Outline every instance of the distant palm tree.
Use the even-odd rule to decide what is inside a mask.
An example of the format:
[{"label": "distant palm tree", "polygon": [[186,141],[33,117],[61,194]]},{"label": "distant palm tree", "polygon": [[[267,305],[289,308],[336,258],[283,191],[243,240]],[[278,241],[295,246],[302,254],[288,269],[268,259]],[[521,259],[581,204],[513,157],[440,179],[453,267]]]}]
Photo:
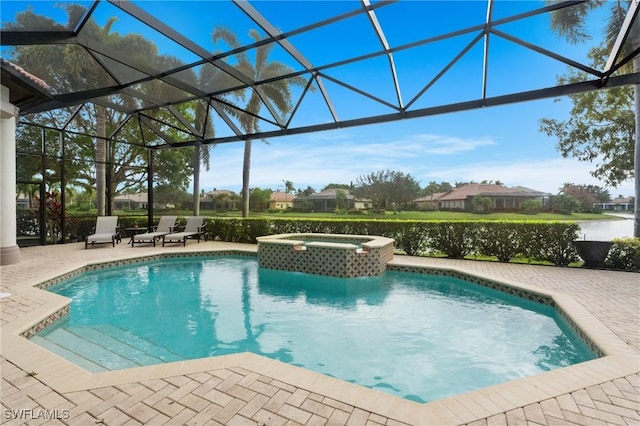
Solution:
[{"label": "distant palm tree", "polygon": [[[294,77],[286,79],[278,79],[255,88],[250,88],[250,94],[246,102],[245,108],[249,113],[240,115],[240,123],[247,134],[255,133],[260,130],[258,117],[262,104],[261,95],[265,97],[265,101],[271,102],[279,112],[284,115],[288,114],[292,108],[292,100],[291,85],[305,86],[306,81],[303,77]],[[256,81],[273,78],[294,72],[292,68],[281,62],[269,60],[269,55],[273,49],[275,43],[269,43],[256,48],[254,62],[252,63],[245,52],[240,52],[235,55],[238,61],[236,67],[240,72]],[[243,161],[242,208],[242,217],[247,217],[249,213],[249,193],[252,140],[246,139]],[[213,42],[224,41],[233,49],[241,47],[235,34],[223,27],[217,27],[213,34]],[[249,35],[255,42],[259,42],[262,38],[256,30],[250,30]]]},{"label": "distant palm tree", "polygon": [[[590,38],[584,28],[586,20],[590,12],[606,4],[611,5],[608,23],[606,30],[606,43],[609,50],[613,45],[633,0],[621,0],[614,2],[603,0],[592,0],[572,7],[561,8],[553,12],[551,26],[554,31],[574,44]],[[635,185],[635,203],[634,236],[640,239],[640,113],[640,85],[635,84],[634,89],[635,117],[634,173]],[[630,53],[640,47],[640,24],[637,20],[632,26],[625,52]],[[632,60],[633,72],[640,72],[640,55],[636,55]],[[552,0],[546,0],[550,5],[556,2]]]}]

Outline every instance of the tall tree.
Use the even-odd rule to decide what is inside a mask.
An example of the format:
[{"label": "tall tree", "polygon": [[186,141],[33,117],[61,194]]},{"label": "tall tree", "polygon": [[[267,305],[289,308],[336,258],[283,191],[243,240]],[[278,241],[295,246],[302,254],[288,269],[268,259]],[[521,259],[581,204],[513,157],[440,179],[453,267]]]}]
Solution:
[{"label": "tall tree", "polygon": [[347,201],[348,203],[348,198],[345,191],[339,188],[336,192],[336,209],[347,209],[348,206]]},{"label": "tall tree", "polygon": [[567,182],[559,189],[559,193],[564,193],[570,195],[575,197],[573,198],[581,199],[574,194],[582,192],[587,194],[595,200],[595,202],[602,203],[611,201],[611,196],[609,191],[599,186],[593,185],[580,185],[568,182]]},{"label": "tall tree", "polygon": [[439,192],[447,192],[452,190],[453,189],[452,185],[448,182],[442,181],[439,185],[440,187]]},{"label": "tall tree", "polygon": [[[269,102],[273,104],[280,114],[286,115],[292,110],[292,96],[291,85],[304,86],[307,80],[299,76],[286,79],[277,79],[278,76],[289,74],[293,72],[292,68],[282,62],[270,60],[269,56],[273,49],[275,43],[268,43],[255,48],[255,56],[253,62],[249,59],[248,55],[243,51],[236,54],[238,70],[255,81],[273,78],[276,80],[248,89],[250,93],[246,101],[245,109],[250,113],[241,115],[240,123],[248,135],[259,131],[259,113],[264,102]],[[242,216],[247,217],[249,213],[249,194],[252,140],[246,139],[243,158],[242,209]],[[213,33],[213,42],[216,43],[221,40],[234,49],[239,48],[240,44],[235,34],[223,27],[217,27]],[[255,30],[249,30],[249,37],[257,43],[261,41],[261,35]]]},{"label": "tall tree", "polygon": [[274,192],[270,189],[253,188],[250,192],[250,198],[252,207],[258,210],[264,210],[269,207],[269,202],[271,195]]},{"label": "tall tree", "polygon": [[[210,170],[211,152],[215,145],[203,145],[197,144],[194,148],[192,163],[193,171],[193,209],[194,215],[198,216],[200,208],[200,165],[204,166],[206,171]],[[233,78],[229,75],[221,71],[218,67],[202,67],[196,77],[198,81],[195,86],[204,88],[206,90],[214,90],[218,87],[226,87],[229,83],[227,81]],[[198,131],[206,138],[212,138],[215,134],[215,129],[213,123],[213,119],[207,116],[209,110],[206,103],[199,101],[194,101],[194,124]],[[232,116],[238,117],[237,109],[233,108],[233,104],[232,100],[225,97],[225,103],[221,103],[221,108],[228,114]]]},{"label": "tall tree", "polygon": [[285,191],[287,194],[292,192],[295,191],[294,185],[292,181],[286,180],[283,181]]},{"label": "tall tree", "polygon": [[[200,216],[200,166],[204,165],[206,171],[210,170],[210,154],[215,145],[203,145],[198,144],[194,146],[192,162],[193,172],[193,212],[194,216]],[[214,132],[212,121],[206,119],[207,110],[202,103],[196,101],[195,118],[194,122],[201,132],[213,136]],[[215,76],[201,74],[200,77],[201,80],[215,79]],[[206,67],[202,70],[212,69],[215,67]]]},{"label": "tall tree", "polygon": [[420,191],[420,195],[424,197],[428,197],[431,203],[430,207],[434,209],[436,205],[434,202],[434,198],[438,193],[443,194],[441,193],[446,193],[452,189],[450,184],[447,182],[442,182],[439,184],[435,181],[430,181],[428,185]]},{"label": "tall tree", "polygon": [[570,183],[565,183],[561,189],[560,187],[560,194],[568,195],[579,201],[581,208],[581,212],[592,212],[595,208],[595,204],[599,201],[596,197],[586,186],[582,185],[577,185]]},{"label": "tall tree", "polygon": [[321,191],[324,191],[330,189],[340,189],[351,190],[355,189],[353,184],[348,184],[330,183],[322,188]]},{"label": "tall tree", "polygon": [[[104,214],[107,206],[111,203],[118,190],[135,187],[145,180],[146,172],[143,162],[147,160],[144,146],[135,144],[137,136],[131,129],[122,128],[119,139],[134,142],[133,144],[113,143],[109,152],[106,143],[108,135],[119,126],[124,116],[97,105],[83,107],[71,124],[78,133],[95,135],[93,142],[69,133],[65,138],[68,185],[77,185],[95,190],[99,215]],[[73,44],[48,45],[12,46],[8,59],[44,80],[61,92],[83,89],[95,89],[113,82],[111,78],[85,50]],[[83,30],[84,35],[130,56],[143,63],[162,69],[167,69],[179,65],[178,59],[159,55],[154,43],[137,34],[120,35],[112,30],[116,20],[111,18],[101,27],[92,19],[87,22]],[[15,21],[7,24],[7,28],[16,29],[37,27],[46,30],[72,30],[87,9],[78,5],[67,5],[64,9],[68,17],[68,24],[62,25],[42,15],[37,15],[30,8],[18,14]],[[70,110],[60,109],[41,114],[32,120],[56,128],[70,117]],[[185,166],[182,155],[175,155],[173,159],[167,156],[163,161],[174,161],[172,172],[165,177],[170,180],[178,167],[182,170]],[[151,95],[171,89],[151,82],[141,89]],[[128,96],[117,99],[114,95],[113,102],[129,106],[132,101]],[[107,159],[112,161],[110,185],[107,189]],[[77,166],[72,176],[67,164]],[[95,159],[94,163],[87,162],[89,158]]]},{"label": "tall tree", "polygon": [[387,170],[381,170],[367,175],[363,175],[358,178],[356,182],[356,189],[355,193],[359,196],[371,199],[375,209],[385,209],[392,204],[399,206],[404,204],[416,198],[420,191],[419,183],[410,175],[402,172]]},{"label": "tall tree", "polygon": [[[564,157],[572,157],[585,162],[598,162],[591,174],[613,188],[633,176],[635,135],[634,93],[633,87],[618,87],[603,91],[587,92],[569,96],[573,104],[570,113],[570,118],[566,120],[544,118],[540,120],[540,131],[557,138],[557,148]],[[606,49],[594,48],[589,54],[595,67],[604,64]],[[586,74],[581,71],[559,77],[559,82],[562,84],[585,80]]]},{"label": "tall tree", "polygon": [[439,185],[434,181],[430,181],[428,185],[423,189],[422,193],[431,196],[436,193],[440,192],[440,185]]},{"label": "tall tree", "polygon": [[309,196],[315,193],[317,191],[309,185],[304,189],[298,189],[297,191],[297,195],[300,196]]},{"label": "tall tree", "polygon": [[[587,18],[592,11],[605,5],[610,5],[610,11],[608,23],[605,31],[606,40],[605,49],[610,50],[622,25],[633,0],[621,0],[610,2],[603,0],[593,0],[557,10],[552,14],[551,28],[557,33],[572,43],[577,43],[590,38],[585,28]],[[633,110],[635,121],[633,138],[634,144],[633,153],[633,169],[635,189],[634,236],[640,238],[640,143],[639,139],[640,131],[640,85],[636,84],[633,88],[634,105]],[[640,25],[636,20],[629,35],[629,42],[623,47],[625,54],[640,48]],[[634,72],[640,72],[640,54],[633,57],[632,66]],[[553,0],[547,0],[547,3],[553,3]],[[595,149],[600,148],[595,145]],[[603,155],[609,153],[605,151]]]}]

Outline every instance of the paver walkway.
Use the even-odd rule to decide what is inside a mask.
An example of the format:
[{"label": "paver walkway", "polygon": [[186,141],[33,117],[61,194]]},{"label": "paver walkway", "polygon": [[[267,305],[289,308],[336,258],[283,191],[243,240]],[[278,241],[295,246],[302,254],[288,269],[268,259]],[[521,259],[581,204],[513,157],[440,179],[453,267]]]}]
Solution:
[{"label": "paver walkway", "polygon": [[[483,408],[476,399],[463,395],[426,405],[434,408],[430,417],[418,413],[413,417],[407,411],[418,405],[399,400],[386,407],[387,399],[367,401],[365,397],[356,398],[349,393],[353,388],[345,387],[341,394],[334,389],[319,392],[295,384],[301,381],[287,373],[282,376],[264,374],[257,364],[219,368],[193,373],[169,375],[151,380],[121,379],[118,384],[101,386],[71,392],[59,391],[44,383],[36,371],[26,371],[19,367],[20,360],[8,358],[2,350],[0,400],[3,409],[0,424],[131,425],[147,424],[204,425],[394,425],[398,424],[541,425],[640,425],[640,357],[636,357],[637,368],[629,374],[596,383],[590,386],[551,396],[519,395],[517,387],[503,396],[504,401],[486,397]],[[509,282],[518,282],[544,290],[565,293],[573,298],[638,353],[640,349],[640,274],[631,273],[423,258],[395,257],[399,261],[437,267],[452,268]],[[5,328],[19,321],[44,303],[35,292],[24,291],[26,287],[86,264],[173,251],[225,249],[255,250],[255,246],[209,242],[181,247],[131,247],[121,243],[117,248],[106,247],[84,250],[80,243],[22,249],[22,263],[0,267],[0,316],[0,325]],[[502,404],[513,408],[500,411]],[[480,413],[494,412],[490,417]]]}]

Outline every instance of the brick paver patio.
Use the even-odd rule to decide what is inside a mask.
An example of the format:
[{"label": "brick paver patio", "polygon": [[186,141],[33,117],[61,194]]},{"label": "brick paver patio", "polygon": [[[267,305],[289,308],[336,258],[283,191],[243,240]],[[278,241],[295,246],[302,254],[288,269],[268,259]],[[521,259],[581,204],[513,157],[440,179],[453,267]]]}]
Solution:
[{"label": "brick paver patio", "polygon": [[621,355],[588,362],[593,368],[574,366],[526,379],[422,405],[368,390],[330,378],[247,354],[223,362],[212,358],[198,363],[166,364],[158,368],[143,367],[140,372],[110,373],[105,376],[88,377],[84,382],[67,370],[55,371],[61,362],[55,355],[40,357],[37,350],[15,350],[16,336],[49,305],[46,292],[31,288],[35,284],[88,264],[161,253],[229,249],[255,251],[255,246],[210,242],[178,247],[131,247],[122,242],[116,248],[102,247],[84,250],[82,243],[22,249],[22,263],[0,267],[0,313],[2,341],[0,402],[3,410],[0,424],[138,425],[143,424],[171,425],[398,425],[402,424],[433,425],[465,424],[474,425],[640,425],[640,274],[634,273],[397,256],[394,262],[455,269],[509,283],[519,283],[541,291],[570,296],[602,326],[620,339]]}]

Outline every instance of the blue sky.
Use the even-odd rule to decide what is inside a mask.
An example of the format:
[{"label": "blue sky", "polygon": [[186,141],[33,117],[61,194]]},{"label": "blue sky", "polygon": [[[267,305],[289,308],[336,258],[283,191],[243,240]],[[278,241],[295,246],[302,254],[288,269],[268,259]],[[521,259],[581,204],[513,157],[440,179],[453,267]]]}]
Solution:
[{"label": "blue sky", "polygon": [[[555,194],[565,182],[605,186],[589,174],[594,165],[571,159],[563,159],[555,147],[556,141],[539,132],[539,119],[544,118],[567,119],[571,106],[570,98],[549,99],[388,123],[270,139],[268,144],[258,141],[253,142],[251,187],[283,189],[283,180],[291,180],[296,188],[312,187],[319,190],[328,183],[354,183],[359,176],[383,169],[397,170],[410,174],[425,187],[430,181],[442,182],[499,180],[509,186],[521,185]],[[510,90],[525,90],[553,85],[557,74],[566,73],[567,66],[495,39],[490,62],[489,96],[506,93]],[[202,174],[201,185],[204,189],[223,189],[240,190],[243,145],[239,144],[220,144],[213,149],[211,170]],[[434,86],[435,97],[442,96],[443,103],[466,100],[465,96],[477,97],[481,72],[473,55],[480,53],[475,49],[443,77],[441,87]],[[512,34],[545,47],[549,46],[573,59],[583,60],[591,43],[575,46],[568,45],[550,32],[548,19],[538,19],[504,29]],[[429,80],[420,77],[426,64],[397,54],[395,58],[401,86],[411,96]],[[420,14],[399,9],[385,16],[383,7],[377,14],[390,42],[402,34],[402,30],[419,24],[406,19]],[[365,81],[358,86],[384,96],[383,90],[376,87],[378,74],[384,72],[384,66],[374,72],[363,62],[341,74],[349,78],[348,72]],[[498,2],[494,14],[505,16],[522,9],[539,7],[542,2]],[[323,52],[332,59],[341,59],[334,49],[315,46],[309,48],[303,43],[298,47],[314,62],[323,60]],[[633,182],[629,181],[618,187],[610,189],[612,196],[633,194]],[[594,15],[589,28],[595,39],[602,30],[603,20]],[[356,24],[351,31],[346,24],[342,29],[342,40],[358,39]],[[449,60],[446,50],[438,47],[441,58],[434,58],[431,62],[442,64]],[[469,6],[485,14],[484,2],[467,2]],[[404,2],[403,7],[415,7],[416,2]],[[422,106],[430,106],[429,101],[420,99]],[[410,33],[400,42],[412,41]],[[471,20],[457,25],[469,25],[478,21]],[[434,2],[421,2],[431,8]],[[367,85],[368,78],[375,83]]]},{"label": "blue sky", "polygon": [[[538,119],[551,110],[559,110],[559,106],[550,101],[538,101],[528,103],[391,123],[315,133],[303,136],[291,136],[269,140],[269,145],[259,141],[253,143],[251,187],[282,189],[282,180],[291,180],[295,187],[304,189],[309,185],[317,190],[329,183],[355,183],[359,176],[378,170],[389,169],[411,174],[424,187],[431,181],[442,182],[499,180],[509,186],[520,185],[555,194],[564,182],[604,185],[589,175],[592,165],[571,159],[563,159],[554,148],[554,142],[538,131]],[[243,146],[235,143],[216,146],[212,152],[212,166],[209,172],[202,172],[201,187],[206,190],[221,189],[240,190]],[[612,196],[633,194],[633,182],[626,182],[618,188],[610,190]]]},{"label": "blue sky", "polygon": [[[380,124],[270,139],[267,143],[254,140],[251,173],[251,187],[283,189],[283,180],[291,180],[296,188],[312,187],[319,190],[328,183],[355,183],[358,177],[378,170],[389,169],[411,174],[424,187],[431,181],[442,182],[499,180],[509,186],[520,185],[555,194],[564,182],[604,185],[588,174],[594,165],[562,158],[555,148],[556,141],[539,132],[539,119],[544,118],[566,119],[571,105],[568,97],[559,102],[550,99]],[[486,1],[413,1],[409,0],[383,7],[375,12],[389,42],[393,46],[484,22]],[[212,29],[222,21],[238,35],[244,44],[252,41],[245,35],[256,26],[229,2],[173,1],[136,1],[138,6],[163,19],[174,29],[192,39],[208,50],[216,50],[210,39]],[[496,37],[492,37],[489,65],[488,96],[553,86],[557,75],[567,72],[567,66]],[[319,30],[315,37],[304,34],[289,39],[313,65],[318,66],[379,49],[380,45],[366,17],[360,16]],[[405,105],[472,39],[473,34],[393,54]],[[482,78],[482,43],[478,43],[463,57],[424,95],[416,99],[414,107],[419,108],[479,98]],[[361,3],[352,1],[256,1],[253,6],[283,32],[359,7]],[[379,58],[325,71],[329,74],[393,104],[395,97],[386,58]],[[239,192],[241,187],[243,143],[218,144],[211,152],[211,169],[201,173],[201,189],[228,189]],[[551,33],[547,15],[501,26],[500,30],[582,62],[593,41],[573,47]],[[325,80],[326,85],[341,120],[394,112]],[[107,2],[101,2],[96,12],[98,19],[118,16],[114,30],[122,34],[139,32],[156,41],[161,53],[178,56],[187,62],[197,61],[171,42],[142,28],[139,24]],[[317,90],[306,97],[292,124],[303,125],[326,121],[330,115]],[[494,17],[502,17],[543,6],[542,1],[496,1]],[[23,9],[25,2],[2,1],[2,20],[10,19],[12,7]],[[604,24],[601,14],[590,21],[589,31],[598,41]],[[633,182],[629,181],[617,188],[610,188],[612,196],[633,194]],[[281,49],[275,48],[272,57],[300,69]],[[34,1],[35,12],[48,10],[52,2]],[[454,20],[444,18],[458,14]],[[218,126],[218,134],[226,131]]]}]

